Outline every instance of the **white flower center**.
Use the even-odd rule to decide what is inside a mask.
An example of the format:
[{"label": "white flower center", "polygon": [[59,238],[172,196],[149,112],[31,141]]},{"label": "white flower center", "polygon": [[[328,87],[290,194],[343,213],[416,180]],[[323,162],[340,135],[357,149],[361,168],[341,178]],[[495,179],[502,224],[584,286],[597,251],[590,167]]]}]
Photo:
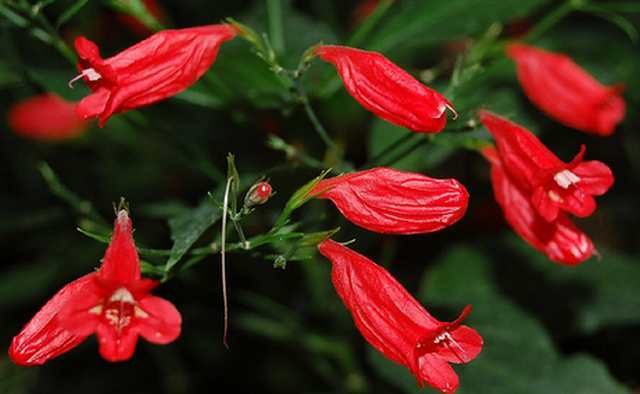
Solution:
[{"label": "white flower center", "polygon": [[553,178],[558,185],[563,189],[567,189],[573,184],[578,183],[581,179],[572,172],[566,169],[555,174]]}]

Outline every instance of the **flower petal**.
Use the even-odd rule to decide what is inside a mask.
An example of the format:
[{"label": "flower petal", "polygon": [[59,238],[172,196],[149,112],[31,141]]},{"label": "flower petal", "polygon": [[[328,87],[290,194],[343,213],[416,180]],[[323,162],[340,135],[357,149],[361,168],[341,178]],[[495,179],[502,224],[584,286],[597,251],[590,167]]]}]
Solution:
[{"label": "flower petal", "polygon": [[531,198],[531,202],[536,209],[539,215],[543,218],[548,222],[552,222],[557,219],[558,215],[560,211],[557,201],[552,200],[549,195],[549,191],[548,191],[542,186],[538,186],[540,187],[535,188]]},{"label": "flower petal", "polygon": [[517,66],[518,79],[526,95],[533,103],[550,117],[565,125],[579,130],[604,136],[610,135],[624,116],[625,110],[625,103],[618,88],[604,86],[573,61],[570,57],[563,54],[555,53],[531,46],[519,43],[514,43],[506,47],[507,55],[514,60]]},{"label": "flower petal", "polygon": [[347,219],[359,226],[375,232],[397,234],[415,234],[437,231],[453,224],[464,216],[468,203],[468,194],[464,186],[455,179],[434,179],[421,174],[401,171],[389,168],[376,168],[369,170],[348,174],[320,181],[309,194],[317,197],[330,199]]},{"label": "flower petal", "polygon": [[343,46],[323,45],[316,50],[316,54],[323,60],[335,66],[348,92],[365,108],[388,122],[407,128],[416,132],[440,132],[446,124],[446,108],[453,109],[452,105],[444,96],[421,83],[408,73],[381,54]]},{"label": "flower petal", "polygon": [[138,334],[135,330],[129,329],[125,329],[118,335],[117,331],[110,325],[103,323],[97,326],[96,334],[99,342],[99,352],[104,359],[111,362],[125,361],[130,359],[134,353],[138,338]]},{"label": "flower petal", "polygon": [[453,339],[452,343],[447,346],[438,352],[438,355],[449,362],[456,363],[468,363],[477,357],[481,351],[483,346],[483,339],[477,331],[467,326],[463,325],[452,331],[450,334]]},{"label": "flower petal", "polygon": [[147,296],[139,301],[139,305],[146,317],[137,316],[136,321],[135,328],[140,335],[144,337],[147,341],[158,344],[166,344],[172,342],[180,335],[182,319],[179,312],[172,303],[162,298],[154,296]]},{"label": "flower petal", "polygon": [[581,163],[572,170],[580,179],[578,186],[588,194],[599,196],[607,192],[614,182],[614,177],[610,168],[604,163],[597,161],[586,161]]},{"label": "flower petal", "polygon": [[87,129],[88,124],[75,113],[76,104],[65,100],[54,94],[46,93],[25,100],[15,104],[11,108],[8,115],[8,122],[13,131],[22,136],[38,140],[51,141],[68,139],[76,137]]},{"label": "flower petal", "polygon": [[516,182],[522,187],[531,189],[544,182],[545,178],[552,171],[564,166],[563,162],[554,154],[530,131],[491,112],[482,110],[479,115],[482,123],[493,136],[495,140],[500,159],[504,164],[505,169]]},{"label": "flower petal", "polygon": [[48,301],[13,339],[9,349],[9,355],[13,362],[20,365],[40,365],[70,350],[86,339],[86,335],[76,335],[65,329],[57,318],[58,314],[66,308],[73,302],[77,300],[78,295],[86,294],[85,289],[94,285],[95,272],[80,278],[66,285]]},{"label": "flower petal", "polygon": [[111,91],[108,89],[103,87],[96,90],[96,91],[82,99],[76,107],[76,114],[83,119],[90,119],[99,116],[104,112],[111,97]]},{"label": "flower petal", "polygon": [[103,263],[98,272],[99,277],[108,282],[116,283],[123,285],[139,281],[141,277],[139,259],[137,251],[132,235],[133,230],[131,221],[126,210],[123,209],[119,211],[114,224],[114,229],[111,241],[103,259]]},{"label": "flower petal", "polygon": [[426,354],[419,359],[420,369],[420,378],[427,382],[431,386],[445,393],[452,393],[456,391],[459,385],[459,380],[458,376],[448,362],[437,355],[430,354]]},{"label": "flower petal", "polygon": [[487,149],[482,152],[492,164],[491,177],[496,200],[502,208],[506,220],[514,230],[520,236],[532,246],[545,254],[554,262],[569,265],[576,265],[590,258],[594,250],[594,246],[588,236],[574,226],[563,212],[552,222],[548,222],[542,218],[532,204],[529,195],[513,182],[503,169],[503,164],[496,153],[495,149]]}]

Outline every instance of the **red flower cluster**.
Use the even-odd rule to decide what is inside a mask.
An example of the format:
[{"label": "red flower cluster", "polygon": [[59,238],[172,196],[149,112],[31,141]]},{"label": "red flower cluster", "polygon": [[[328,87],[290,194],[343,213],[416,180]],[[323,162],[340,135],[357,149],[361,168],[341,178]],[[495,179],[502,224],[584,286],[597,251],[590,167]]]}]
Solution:
[{"label": "red flower cluster", "polygon": [[485,149],[484,154],[492,164],[492,180],[496,199],[503,209],[507,220],[518,234],[554,261],[571,265],[579,263],[587,259],[592,255],[594,248],[589,238],[574,226],[567,217],[568,213],[581,217],[589,216],[594,212],[596,205],[593,195],[603,195],[612,185],[614,180],[610,169],[603,163],[596,161],[583,161],[584,149],[569,163],[562,162],[537,139],[531,132],[505,119],[486,111],[481,111],[480,119],[483,124],[495,138],[497,149]]},{"label": "red flower cluster", "polygon": [[454,322],[447,323],[439,321],[430,315],[419,302],[412,297],[386,270],[363,256],[330,239],[319,244],[319,252],[332,262],[332,280],[336,291],[352,314],[356,326],[369,343],[388,358],[397,363],[406,366],[416,378],[421,387],[425,382],[435,388],[447,393],[453,393],[459,385],[458,377],[449,363],[467,363],[474,359],[482,349],[483,339],[476,331],[461,324],[472,309],[468,305]]},{"label": "red flower cluster", "polygon": [[452,105],[444,96],[422,84],[401,68],[379,53],[342,46],[332,46],[324,45],[316,48],[316,54],[323,60],[335,66],[348,92],[365,108],[388,122],[401,126],[416,132],[433,133],[441,131],[446,126],[446,109],[450,110],[456,115]]},{"label": "red flower cluster", "polygon": [[468,194],[464,186],[455,179],[435,179],[420,174],[400,171],[389,168],[376,168],[369,170],[343,175],[321,181],[308,193],[312,196],[331,200],[345,217],[355,224],[371,231],[394,234],[414,234],[438,231],[458,221],[465,214],[468,204]]},{"label": "red flower cluster", "polygon": [[84,276],[66,285],[50,300],[40,310],[13,340],[9,349],[9,356],[18,365],[39,365],[72,349],[94,332],[98,338],[100,354],[108,361],[123,361],[132,357],[139,335],[151,343],[166,344],[175,340],[181,333],[181,315],[169,301],[149,294],[150,290],[157,286],[157,281],[141,278],[139,260],[132,234],[132,223],[126,211],[121,209],[117,217],[111,242],[105,254],[102,265],[98,271]]},{"label": "red flower cluster", "polygon": [[[132,358],[139,335],[153,343],[166,344],[179,337],[182,317],[170,302],[149,294],[158,282],[141,278],[139,259],[132,236],[132,224],[125,209],[120,211],[115,222],[113,236],[100,269],[66,285],[43,307],[13,340],[9,352],[12,361],[22,365],[41,364],[75,347],[94,332],[98,337],[101,355],[110,362]],[[529,131],[490,112],[481,111],[480,120],[496,140],[496,147],[482,151],[490,163],[495,196],[512,228],[526,241],[558,263],[573,265],[588,259],[595,251],[591,240],[571,223],[569,214],[585,218],[596,210],[595,196],[604,195],[614,182],[610,168],[598,161],[583,161],[584,146],[570,163],[562,162]],[[318,245],[320,253],[332,262],[332,282],[365,339],[388,358],[409,368],[421,386],[426,383],[443,392],[455,392],[460,382],[450,363],[468,363],[482,351],[483,339],[475,330],[461,324],[472,309],[468,305],[454,322],[437,321],[387,271],[363,256],[329,239]],[[100,127],[114,114],[154,103],[178,93],[194,83],[212,66],[222,43],[235,37],[238,31],[231,25],[213,25],[159,32],[110,58],[102,60],[97,45],[83,37],[76,38],[80,75],[93,91],[76,106],[76,112],[84,119],[99,117]],[[330,199],[347,219],[366,230],[392,234],[417,234],[441,230],[459,221],[466,212],[469,196],[464,186],[455,179],[438,179],[388,168],[376,168],[318,181],[303,198]],[[455,114],[452,104],[442,95],[424,85],[381,54],[343,46],[322,45],[315,48],[315,55],[335,66],[348,92],[365,108],[388,122],[422,133],[437,133],[445,128],[447,108]],[[604,87],[565,56],[554,54],[521,44],[507,46],[507,54],[517,63],[519,79],[527,96],[548,115],[570,127],[602,135],[611,134],[624,115],[625,105],[618,88]],[[50,94],[15,106],[8,117],[13,128],[23,134],[45,139],[64,138],[81,132],[87,124],[70,113],[74,106]],[[257,182],[245,196],[244,210],[248,211],[271,198],[272,189],[268,182]]]},{"label": "red flower cluster", "polygon": [[525,93],[532,102],[550,117],[569,127],[604,136],[612,134],[615,128],[624,117],[626,104],[619,94],[623,88],[619,85],[611,87],[604,86],[576,64],[566,55],[552,53],[537,48],[518,43],[507,46],[507,55],[516,62],[519,81]]},{"label": "red flower cluster", "polygon": [[29,98],[13,105],[10,109],[8,115],[8,124],[14,132],[25,137],[37,140],[48,141],[53,141],[69,139],[76,137],[83,133],[89,125],[75,113],[76,104],[65,100],[54,94],[48,93]]},{"label": "red flower cluster", "polygon": [[83,78],[93,93],[82,100],[77,107],[77,112],[83,119],[98,118],[101,127],[113,114],[154,103],[179,93],[197,81],[209,68],[215,60],[221,44],[235,37],[236,33],[235,29],[228,25],[210,25],[205,26],[159,32],[110,58],[102,59],[98,48],[94,43],[83,37],[78,37],[74,43],[80,60],[78,66],[81,73],[77,78]]}]

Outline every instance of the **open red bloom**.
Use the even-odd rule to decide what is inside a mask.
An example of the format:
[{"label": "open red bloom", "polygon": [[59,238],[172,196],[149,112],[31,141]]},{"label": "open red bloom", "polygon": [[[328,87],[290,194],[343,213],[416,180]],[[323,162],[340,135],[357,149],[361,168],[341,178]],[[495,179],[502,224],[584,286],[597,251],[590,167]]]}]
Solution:
[{"label": "open red bloom", "polygon": [[588,259],[592,256],[594,249],[592,242],[587,235],[574,226],[565,213],[559,213],[555,220],[549,222],[540,216],[532,204],[530,191],[516,182],[505,169],[505,164],[501,161],[501,157],[495,148],[485,148],[482,153],[491,163],[491,177],[495,198],[503,210],[506,221],[510,224],[514,231],[533,247],[546,255],[550,259],[555,262],[567,265],[576,265]]},{"label": "open red bloom", "polygon": [[464,186],[455,179],[435,179],[416,173],[398,171],[394,169],[382,167],[348,174],[320,181],[308,194],[315,197],[330,199],[347,219],[357,225],[369,230],[382,233],[403,234],[413,234],[437,231],[451,225],[464,216],[468,205],[468,194]]},{"label": "open red bloom", "polygon": [[84,119],[99,117],[101,127],[113,114],[154,103],[181,92],[194,83],[206,72],[214,61],[222,43],[235,37],[236,31],[232,26],[222,24],[182,29],[161,31],[108,59],[102,59],[98,48],[94,43],[83,37],[78,37],[74,43],[80,60],[78,66],[82,77],[89,86],[93,93],[82,100],[77,107],[78,114]]},{"label": "open red bloom", "polygon": [[617,125],[624,117],[626,105],[624,99],[620,96],[621,86],[606,87],[602,85],[566,55],[554,53],[519,43],[507,45],[507,55],[516,62],[519,81],[525,93],[532,102],[550,117],[567,126],[580,130],[604,136],[612,134]]},{"label": "open red bloom", "polygon": [[139,260],[132,234],[132,223],[125,210],[121,210],[115,222],[114,232],[100,269],[66,285],[41,309],[13,340],[9,349],[10,358],[18,365],[39,365],[75,347],[91,334],[96,332],[102,357],[110,361],[123,361],[132,357],[139,335],[152,343],[166,344],[176,339],[181,332],[181,315],[171,303],[159,297],[151,295],[149,291],[157,285],[157,281],[141,278]]},{"label": "open red bloom", "polygon": [[316,54],[325,61],[335,66],[348,92],[365,108],[388,122],[401,126],[416,132],[433,133],[441,131],[446,126],[446,108],[456,113],[451,103],[441,94],[425,86],[401,68],[379,53],[342,46],[323,45],[316,48]]},{"label": "open red bloom", "polygon": [[600,161],[582,161],[585,150],[584,145],[577,156],[569,163],[564,163],[543,145],[538,138],[529,131],[518,125],[487,111],[480,111],[480,120],[496,140],[497,149],[505,170],[516,183],[531,196],[531,202],[539,214],[548,221],[554,221],[562,210],[580,217],[590,216],[596,208],[595,196],[604,194],[612,185],[614,180],[611,169]]},{"label": "open red bloom", "polygon": [[319,250],[332,264],[332,280],[336,291],[352,314],[356,326],[371,345],[391,360],[407,367],[415,376],[421,387],[425,382],[435,388],[447,393],[455,392],[459,384],[457,375],[449,363],[467,363],[474,359],[482,350],[483,338],[474,330],[461,324],[471,310],[471,305],[465,308],[458,319],[450,323],[440,322],[429,314],[420,303],[411,296],[386,270],[365,257],[332,240],[327,240],[319,245]]},{"label": "open red bloom", "polygon": [[84,132],[87,128],[88,124],[75,113],[75,103],[69,102],[54,94],[50,93],[46,93],[29,98],[13,105],[10,109],[8,115],[8,123],[12,130],[18,134],[31,139],[47,141],[62,140],[76,137]]}]

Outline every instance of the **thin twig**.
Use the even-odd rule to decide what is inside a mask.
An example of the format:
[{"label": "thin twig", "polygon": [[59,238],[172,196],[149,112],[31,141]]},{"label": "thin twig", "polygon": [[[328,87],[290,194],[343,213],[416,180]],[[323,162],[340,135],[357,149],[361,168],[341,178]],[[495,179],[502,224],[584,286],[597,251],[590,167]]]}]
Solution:
[{"label": "thin twig", "polygon": [[228,203],[230,188],[233,178],[228,178],[225,190],[223,205],[222,225],[221,234],[221,271],[222,291],[223,297],[224,319],[223,344],[227,349],[229,348],[227,340],[228,330],[228,299],[226,279],[226,225],[228,213]]}]

